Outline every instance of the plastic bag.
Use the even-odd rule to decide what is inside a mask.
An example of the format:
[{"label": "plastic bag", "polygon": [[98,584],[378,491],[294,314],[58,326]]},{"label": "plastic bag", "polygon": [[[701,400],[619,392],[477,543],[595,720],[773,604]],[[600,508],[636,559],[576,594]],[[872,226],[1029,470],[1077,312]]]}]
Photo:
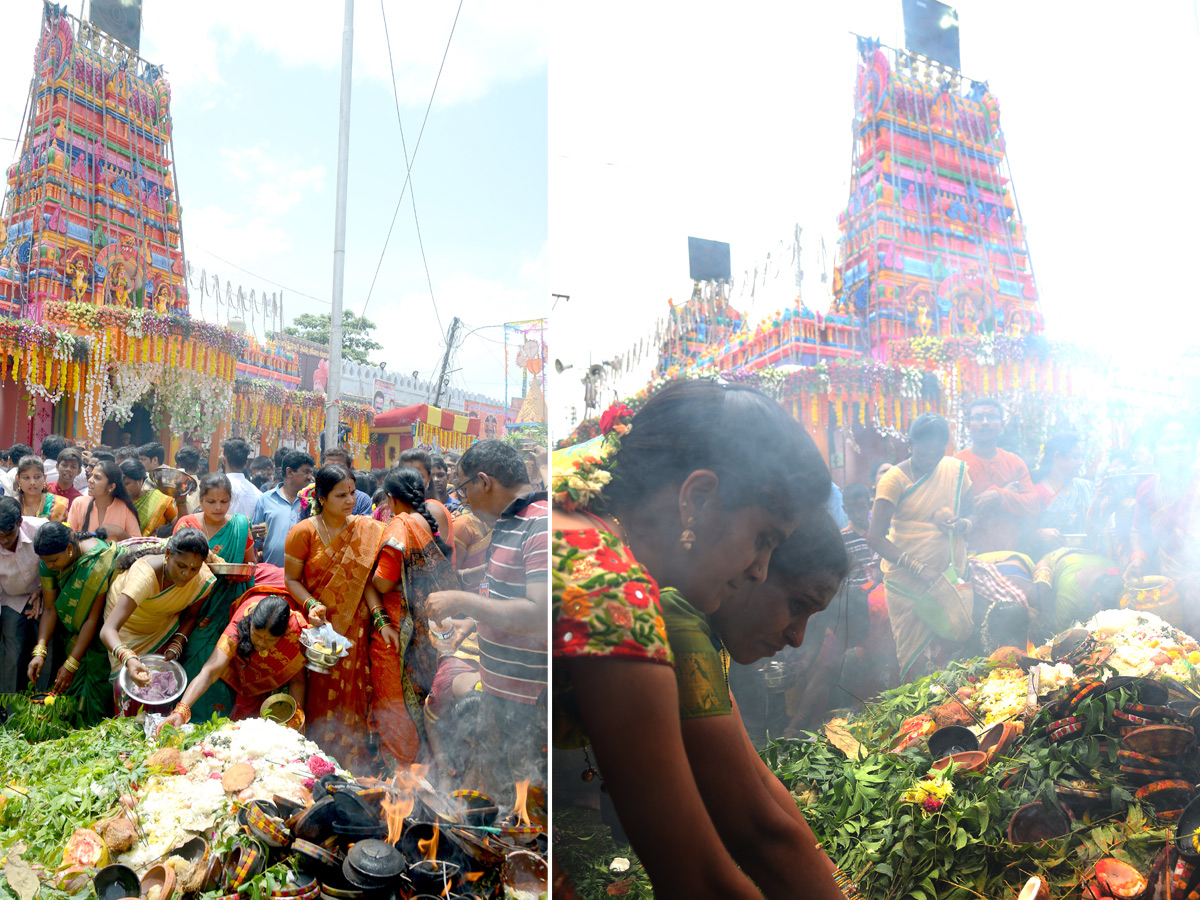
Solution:
[{"label": "plastic bag", "polygon": [[308,647],[330,653],[334,653],[339,658],[347,656],[350,648],[354,645],[352,641],[335,631],[331,624],[327,622],[319,627],[306,629],[301,636],[301,643]]}]

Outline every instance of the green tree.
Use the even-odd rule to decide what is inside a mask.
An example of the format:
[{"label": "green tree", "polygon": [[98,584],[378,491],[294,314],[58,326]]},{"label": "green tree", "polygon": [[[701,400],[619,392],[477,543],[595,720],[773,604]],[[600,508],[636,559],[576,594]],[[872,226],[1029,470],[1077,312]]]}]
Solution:
[{"label": "green tree", "polygon": [[[382,349],[382,345],[372,339],[372,335],[376,326],[371,320],[356,315],[350,311],[344,311],[342,326],[343,330],[342,351],[344,358],[371,365],[369,355],[375,351]],[[318,344],[330,345],[331,314],[305,314],[297,317],[284,330],[286,334],[308,340]]]}]

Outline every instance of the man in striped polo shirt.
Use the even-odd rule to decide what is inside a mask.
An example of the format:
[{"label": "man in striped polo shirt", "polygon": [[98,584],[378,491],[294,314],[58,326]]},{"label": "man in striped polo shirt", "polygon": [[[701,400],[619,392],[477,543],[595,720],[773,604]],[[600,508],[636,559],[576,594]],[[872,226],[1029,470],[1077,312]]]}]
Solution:
[{"label": "man in striped polo shirt", "polygon": [[487,596],[459,590],[432,593],[427,602],[427,615],[434,624],[451,617],[472,617],[477,623],[484,705],[481,732],[475,743],[488,758],[480,761],[484,792],[501,804],[512,804],[517,780],[546,781],[546,717],[548,604],[548,541],[549,507],[546,491],[533,491],[523,458],[515,448],[501,441],[489,439],[474,443],[459,460],[456,483],[472,511],[487,524],[494,523],[487,559]]}]

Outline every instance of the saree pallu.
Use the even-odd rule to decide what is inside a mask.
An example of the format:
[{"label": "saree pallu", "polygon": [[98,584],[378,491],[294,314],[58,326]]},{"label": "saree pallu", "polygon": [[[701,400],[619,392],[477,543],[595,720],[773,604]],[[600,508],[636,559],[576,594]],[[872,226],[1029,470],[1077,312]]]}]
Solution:
[{"label": "saree pallu", "polygon": [[147,536],[153,536],[158,529],[176,517],[177,511],[175,504],[171,499],[157,489],[152,489],[142,493],[134,503],[142,535]]},{"label": "saree pallu", "polygon": [[455,518],[453,524],[456,567],[463,569],[470,569],[485,565],[487,561],[487,555],[491,539],[491,529],[484,526],[477,516],[468,511],[462,513]]},{"label": "saree pallu", "polygon": [[[230,663],[220,678],[236,697],[230,718],[236,720],[257,717],[262,703],[267,697],[283,688],[304,668],[305,660],[299,639],[301,634],[308,626],[306,618],[298,609],[286,588],[270,587],[256,587],[247,592],[227,626],[217,640],[216,647],[229,657]],[[254,652],[246,659],[237,654],[237,629],[240,622],[251,614],[261,600],[269,595],[284,596],[292,607],[286,632],[266,655]]]},{"label": "saree pallu", "polygon": [[[109,591],[117,561],[123,550],[118,547],[99,540],[94,548],[81,555],[71,568],[62,572],[53,572],[43,562],[38,565],[43,591],[54,591],[56,595],[55,608],[59,623],[68,635],[65,644],[66,654],[72,654],[81,629],[86,622],[95,604]],[[81,665],[66,693],[77,701],[82,726],[89,727],[112,715],[113,697],[109,682],[109,662],[107,652],[97,633],[80,661]]]},{"label": "saree pallu", "polygon": [[306,735],[352,772],[366,774],[371,763],[367,742],[370,691],[368,638],[370,617],[362,594],[376,562],[383,530],[381,524],[366,516],[352,516],[328,546],[319,534],[316,517],[303,520],[289,531],[285,547],[285,559],[302,563],[302,581],[307,591],[327,609],[327,619],[334,629],[353,643],[348,656],[340,660],[329,674],[309,673],[305,707]]},{"label": "saree pallu", "polygon": [[[972,601],[968,587],[954,584],[946,576],[929,587],[906,570],[884,560],[883,567],[889,619],[896,646],[897,659],[902,683],[948,664],[961,642],[963,609],[969,627]],[[963,536],[948,534],[933,522],[938,511],[948,509],[956,516],[970,484],[964,461],[947,457],[930,473],[914,481],[898,466],[886,472],[877,488],[877,496],[895,504],[889,538],[900,549],[936,571],[945,572],[961,583],[966,573],[966,551]],[[954,610],[954,616],[947,616],[945,610]]]},{"label": "saree pallu", "polygon": [[[110,617],[119,597],[128,596],[135,602],[136,608],[119,631],[120,640],[139,656],[156,653],[177,630],[180,614],[194,603],[207,597],[215,586],[216,580],[206,565],[187,583],[162,589],[157,573],[146,558],[136,560],[130,569],[114,577],[106,599],[105,618]],[[110,654],[110,680],[114,679],[120,668],[120,663]]]},{"label": "saree pallu", "polygon": [[382,751],[397,764],[408,765],[417,762],[421,747],[426,741],[423,707],[437,674],[438,654],[431,641],[425,607],[429,594],[436,591],[458,589],[457,580],[452,567],[430,535],[415,521],[418,517],[410,513],[393,517],[384,533],[377,569],[379,576],[397,586],[382,598],[384,608],[399,632],[401,645],[399,654],[385,643],[376,631],[370,635],[370,661],[373,692],[371,710],[372,725],[379,736]]},{"label": "saree pallu", "polygon": [[[188,641],[180,661],[190,680],[196,677],[209,658],[230,619],[231,613],[238,600],[255,582],[236,582],[219,578],[201,610],[199,620]],[[209,541],[210,549],[228,563],[242,563],[248,561],[247,554],[251,549],[249,521],[245,515],[235,514]],[[214,715],[229,716],[233,709],[236,693],[223,681],[218,680],[192,705],[192,720],[198,722],[209,721]],[[201,516],[185,516],[176,523],[175,532],[184,527],[193,527],[203,529]]]},{"label": "saree pallu", "polygon": [[69,509],[69,503],[66,498],[50,492],[45,492],[36,516],[54,522],[65,522]]}]

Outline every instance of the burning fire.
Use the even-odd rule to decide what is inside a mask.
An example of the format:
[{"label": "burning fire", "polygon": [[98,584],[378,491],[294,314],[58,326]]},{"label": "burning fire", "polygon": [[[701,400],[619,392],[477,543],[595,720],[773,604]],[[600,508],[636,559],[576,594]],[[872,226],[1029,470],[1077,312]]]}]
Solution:
[{"label": "burning fire", "polygon": [[430,862],[431,866],[434,871],[438,870],[437,854],[440,834],[440,830],[434,825],[431,839],[419,839],[417,842],[418,849],[423,855],[426,861]]},{"label": "burning fire", "polygon": [[388,791],[381,802],[388,826],[387,843],[396,844],[401,838],[405,820],[412,814],[416,802],[415,791],[423,780],[429,766],[422,765],[413,765],[407,770],[397,770],[391,782],[378,782]]},{"label": "burning fire", "polygon": [[528,826],[531,824],[527,809],[527,797],[530,784],[530,779],[525,779],[515,783],[516,798],[512,814],[514,819],[519,825]]}]

